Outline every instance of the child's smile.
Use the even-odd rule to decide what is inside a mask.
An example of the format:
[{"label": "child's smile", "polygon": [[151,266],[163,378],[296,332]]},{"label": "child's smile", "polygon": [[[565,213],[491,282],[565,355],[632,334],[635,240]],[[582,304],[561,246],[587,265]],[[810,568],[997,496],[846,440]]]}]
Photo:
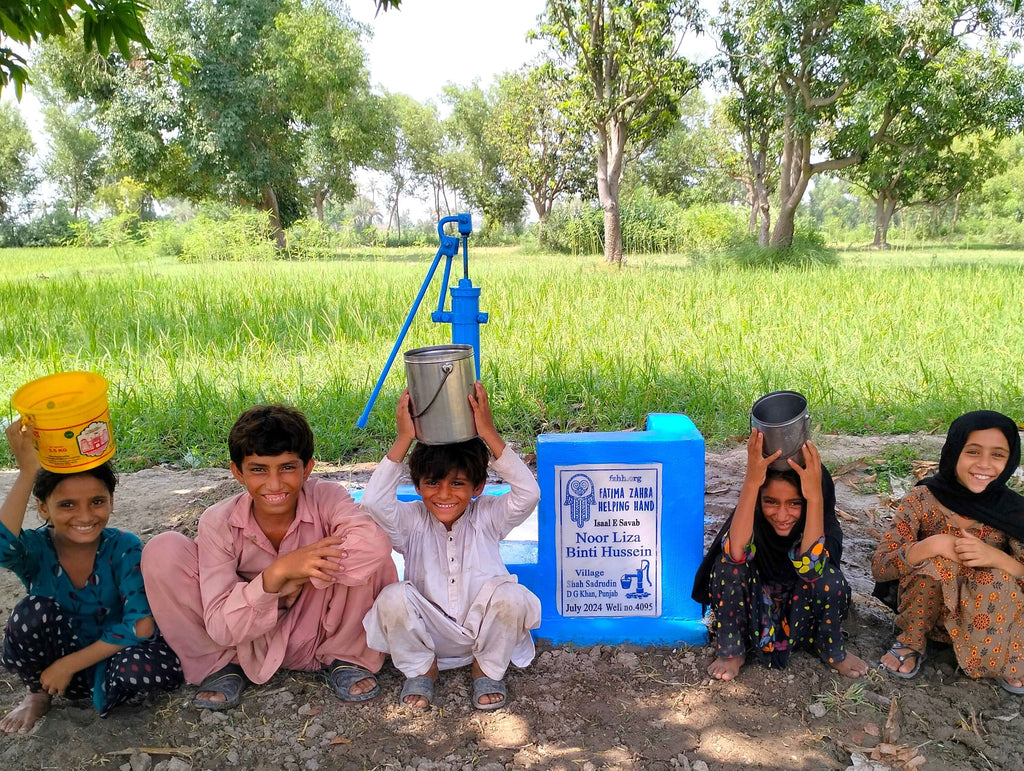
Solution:
[{"label": "child's smile", "polygon": [[772,479],[762,489],[760,493],[761,510],[765,518],[779,536],[788,536],[801,517],[803,508],[803,500],[798,490],[790,483],[781,479]]},{"label": "child's smile", "polygon": [[308,464],[304,464],[298,454],[290,451],[279,455],[267,456],[249,455],[244,458],[240,468],[232,463],[232,472],[237,481],[244,485],[253,500],[253,511],[259,516],[287,516],[295,514],[299,494],[314,465],[312,459]]},{"label": "child's smile", "polygon": [[449,530],[465,511],[474,497],[482,492],[483,483],[475,488],[464,471],[456,469],[440,480],[423,479],[416,488],[428,511]]},{"label": "child's smile", "polygon": [[974,493],[983,492],[991,481],[997,478],[1005,469],[1009,456],[1009,445],[1006,437],[998,427],[974,431],[970,433],[957,461],[955,472],[957,479],[965,488]]},{"label": "child's smile", "polygon": [[103,530],[107,525],[112,509],[112,496],[103,482],[95,477],[83,474],[72,476],[60,482],[44,502],[39,502],[40,515],[52,525],[55,539],[76,544],[88,544],[98,541]]}]

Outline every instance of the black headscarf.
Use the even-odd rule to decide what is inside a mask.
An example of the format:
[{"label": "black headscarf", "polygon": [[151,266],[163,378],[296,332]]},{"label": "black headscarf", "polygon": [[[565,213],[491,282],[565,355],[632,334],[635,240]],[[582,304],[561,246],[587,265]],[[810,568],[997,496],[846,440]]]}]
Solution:
[{"label": "black headscarf", "polygon": [[[759,490],[755,505],[753,540],[756,550],[756,560],[761,579],[769,583],[784,583],[792,580],[794,573],[789,553],[794,544],[802,540],[806,517],[806,501],[800,519],[787,536],[779,536],[764,516],[761,509]],[[823,519],[825,542],[830,561],[837,566],[841,562],[843,535],[835,510],[836,503],[834,482],[826,468],[822,465]],[[695,576],[691,598],[705,607],[710,604],[710,573],[721,554],[722,538],[731,526],[734,510],[711,543]],[[784,472],[781,477],[792,483],[800,490],[800,480],[795,471]],[[769,479],[774,478],[773,474],[769,471]]]},{"label": "black headscarf", "polygon": [[[1024,498],[1009,490],[1005,485],[1020,463],[1021,442],[1016,424],[1008,417],[998,412],[983,410],[964,414],[952,422],[941,452],[938,473],[917,483],[927,487],[944,507],[960,515],[991,526],[1018,540],[1024,540]],[[996,428],[1006,436],[1010,452],[1006,465],[1001,474],[980,493],[973,493],[961,484],[956,476],[956,465],[971,432]],[[898,579],[876,583],[872,594],[898,613]]]},{"label": "black headscarf", "polygon": [[[1024,540],[1024,498],[1007,488],[1006,483],[1019,466],[1021,457],[1021,442],[1017,426],[1011,418],[995,411],[981,410],[964,414],[952,422],[942,449],[937,474],[926,478],[919,483],[927,487],[944,507],[960,515],[993,527],[1018,540]],[[996,428],[1006,437],[1009,448],[1009,456],[1002,472],[981,493],[973,493],[960,483],[956,475],[956,465],[971,432]]]}]

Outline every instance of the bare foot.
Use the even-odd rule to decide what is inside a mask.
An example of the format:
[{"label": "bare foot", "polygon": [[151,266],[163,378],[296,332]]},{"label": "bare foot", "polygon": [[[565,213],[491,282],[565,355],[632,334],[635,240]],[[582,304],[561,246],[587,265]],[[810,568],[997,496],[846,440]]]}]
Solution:
[{"label": "bare foot", "polygon": [[718,657],[711,662],[707,669],[708,674],[714,679],[728,681],[736,678],[740,669],[745,662],[745,656],[742,655],[737,657],[729,658]]},{"label": "bare foot", "polygon": [[224,702],[226,698],[225,694],[219,691],[200,691],[196,693],[195,700],[199,701],[220,702]]},{"label": "bare foot", "polygon": [[17,733],[24,734],[31,730],[39,718],[47,712],[51,705],[51,696],[44,692],[36,693],[28,692],[19,705],[6,715],[0,722],[0,730],[6,733]]},{"label": "bare foot", "polygon": [[866,675],[869,669],[868,664],[861,658],[851,653],[847,652],[845,659],[838,663],[832,665],[835,670],[844,677],[857,678]]},{"label": "bare foot", "polygon": [[[505,697],[502,693],[487,693],[481,695],[476,701],[482,705],[495,704],[504,701]],[[471,676],[473,680],[486,676],[475,659],[472,661]]]},{"label": "bare foot", "polygon": [[902,664],[899,660],[893,653],[887,652],[881,657],[880,662],[881,666],[891,672],[911,673],[917,665],[921,654],[911,648],[894,643],[891,650],[904,658]]},{"label": "bare foot", "polygon": [[[426,709],[430,706],[430,702],[426,696],[410,694],[403,699],[403,703],[408,706],[418,709]],[[427,671],[420,676],[426,677],[435,682],[439,676],[439,671],[436,658],[431,664]],[[366,681],[359,681],[361,683]]]}]

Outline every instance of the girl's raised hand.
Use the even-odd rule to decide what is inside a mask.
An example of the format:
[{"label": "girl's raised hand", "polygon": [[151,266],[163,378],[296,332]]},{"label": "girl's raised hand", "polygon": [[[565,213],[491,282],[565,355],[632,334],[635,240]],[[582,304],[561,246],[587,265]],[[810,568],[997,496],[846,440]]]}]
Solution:
[{"label": "girl's raised hand", "polygon": [[791,458],[786,459],[799,476],[801,481],[801,494],[806,499],[822,496],[822,475],[821,470],[822,466],[819,452],[813,443],[809,440],[802,445],[802,451],[805,465],[801,466]]},{"label": "girl's raised hand", "polygon": [[6,427],[5,433],[19,470],[27,474],[33,475],[41,468],[34,448],[31,427],[30,425],[24,425],[20,417]]},{"label": "girl's raised hand", "polygon": [[772,462],[781,456],[781,449],[767,457],[763,457],[764,435],[757,428],[753,428],[747,443],[747,466],[745,483],[749,482],[758,490],[765,482],[767,470]]}]

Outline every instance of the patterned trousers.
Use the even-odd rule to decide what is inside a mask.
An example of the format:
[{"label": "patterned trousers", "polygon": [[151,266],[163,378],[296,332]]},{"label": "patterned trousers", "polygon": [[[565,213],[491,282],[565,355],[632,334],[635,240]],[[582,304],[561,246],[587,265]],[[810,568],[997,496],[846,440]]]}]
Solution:
[{"label": "patterned trousers", "polygon": [[[71,679],[64,695],[70,699],[83,699],[92,697],[104,718],[117,705],[152,690],[172,690],[182,684],[183,680],[178,658],[160,635],[136,645],[124,648],[93,667],[77,672]],[[39,680],[41,673],[54,662],[84,647],[73,628],[69,616],[52,598],[30,595],[16,604],[6,625],[1,661],[8,670],[17,673],[30,691],[38,692],[42,690]],[[103,692],[97,700],[93,682],[101,683]],[[95,666],[104,668],[102,680],[95,679]]]}]

